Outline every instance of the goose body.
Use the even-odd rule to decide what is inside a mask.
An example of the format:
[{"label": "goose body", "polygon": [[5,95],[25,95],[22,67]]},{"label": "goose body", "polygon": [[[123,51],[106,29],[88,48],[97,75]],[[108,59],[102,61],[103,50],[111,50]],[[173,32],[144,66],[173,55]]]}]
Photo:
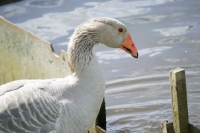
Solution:
[{"label": "goose body", "polygon": [[137,50],[125,26],[120,22],[114,19],[102,17],[93,19],[86,22],[77,27],[71,37],[67,52],[68,56],[68,62],[70,69],[70,75],[64,78],[40,80],[18,80],[0,86],[0,133],[86,133],[90,127],[91,127],[97,116],[103,99],[105,88],[105,80],[102,71],[98,62],[95,58],[92,52],[93,46],[99,43],[101,43],[114,48],[120,48],[124,50],[128,53],[137,58],[138,56]]}]

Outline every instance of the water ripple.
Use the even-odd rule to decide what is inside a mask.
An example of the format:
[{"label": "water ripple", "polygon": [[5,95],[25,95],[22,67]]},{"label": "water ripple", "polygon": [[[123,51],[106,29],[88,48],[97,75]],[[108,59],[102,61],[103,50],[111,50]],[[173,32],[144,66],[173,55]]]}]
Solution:
[{"label": "water ripple", "polygon": [[160,32],[160,34],[167,37],[170,36],[178,36],[186,34],[187,30],[191,28],[188,26],[179,26],[179,27],[165,28],[157,29],[153,31]]}]

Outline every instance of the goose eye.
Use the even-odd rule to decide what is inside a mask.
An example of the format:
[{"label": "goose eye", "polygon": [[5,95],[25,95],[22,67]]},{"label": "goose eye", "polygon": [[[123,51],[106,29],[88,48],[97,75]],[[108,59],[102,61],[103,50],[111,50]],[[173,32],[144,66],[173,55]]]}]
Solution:
[{"label": "goose eye", "polygon": [[119,28],[118,30],[119,32],[123,32],[123,28]]}]

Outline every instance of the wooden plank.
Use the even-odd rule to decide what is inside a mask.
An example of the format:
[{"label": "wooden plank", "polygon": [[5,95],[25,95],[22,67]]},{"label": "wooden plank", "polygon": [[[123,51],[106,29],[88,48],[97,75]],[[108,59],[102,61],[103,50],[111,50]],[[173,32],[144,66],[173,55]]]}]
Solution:
[{"label": "wooden plank", "polygon": [[167,123],[169,122],[164,120],[160,122],[161,133],[174,133],[173,124],[174,123]]},{"label": "wooden plank", "polygon": [[173,69],[175,70],[170,71],[170,79],[171,87],[170,85],[171,91],[172,103],[173,121],[174,124],[173,125],[175,133],[190,133],[189,130],[188,112],[187,103],[187,96],[186,85],[185,74],[185,70],[180,68]]},{"label": "wooden plank", "polygon": [[4,19],[5,18],[0,17],[0,85],[12,81],[22,79],[39,79],[56,78],[60,78],[68,76],[68,72],[67,55],[65,51],[61,51],[60,57],[53,52],[53,49],[50,43],[42,39],[23,29],[11,23]]},{"label": "wooden plank", "polygon": [[105,130],[98,126],[96,126],[96,132],[99,133],[106,133],[106,130]]},{"label": "wooden plank", "polygon": [[97,127],[95,122],[88,132],[89,133],[106,133],[106,130],[105,130],[98,126]]},{"label": "wooden plank", "polygon": [[191,133],[200,133],[200,129],[199,129],[193,125],[191,124],[189,124],[190,132]]},{"label": "wooden plank", "polygon": [[[169,123],[166,121],[161,121],[160,126],[161,128],[161,132],[159,133],[175,133],[173,126],[173,123]],[[191,124],[189,124],[190,133],[200,133],[200,129],[199,129],[193,125]]]}]

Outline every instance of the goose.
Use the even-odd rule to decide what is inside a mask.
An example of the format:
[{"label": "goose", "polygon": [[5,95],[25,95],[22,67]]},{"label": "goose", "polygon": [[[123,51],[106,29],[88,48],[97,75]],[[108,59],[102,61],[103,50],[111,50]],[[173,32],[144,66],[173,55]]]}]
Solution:
[{"label": "goose", "polygon": [[138,58],[137,48],[131,38],[130,34],[123,23],[115,19],[106,17],[97,17],[99,18],[94,18],[83,23],[76,28],[70,39],[67,52],[68,57],[67,61],[70,69],[70,74],[64,78],[28,80],[26,79],[13,81],[0,86],[0,133],[86,133],[92,125],[96,118],[100,109],[101,104],[103,100],[105,89],[105,81],[103,72],[97,60],[92,52],[93,47],[97,44],[104,44],[109,47],[114,48],[120,48],[132,56]]}]

